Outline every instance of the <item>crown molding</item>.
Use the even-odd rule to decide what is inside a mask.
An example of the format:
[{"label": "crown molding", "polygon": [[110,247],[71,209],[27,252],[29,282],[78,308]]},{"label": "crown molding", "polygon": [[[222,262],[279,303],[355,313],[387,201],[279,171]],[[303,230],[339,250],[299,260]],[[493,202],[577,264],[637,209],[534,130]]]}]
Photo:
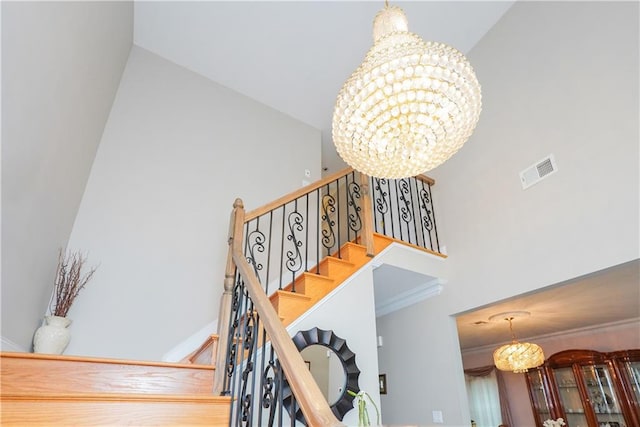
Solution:
[{"label": "crown molding", "polygon": [[375,307],[376,317],[380,317],[415,304],[431,297],[439,295],[442,291],[443,288],[441,279],[434,279],[414,288],[397,295],[383,304]]}]

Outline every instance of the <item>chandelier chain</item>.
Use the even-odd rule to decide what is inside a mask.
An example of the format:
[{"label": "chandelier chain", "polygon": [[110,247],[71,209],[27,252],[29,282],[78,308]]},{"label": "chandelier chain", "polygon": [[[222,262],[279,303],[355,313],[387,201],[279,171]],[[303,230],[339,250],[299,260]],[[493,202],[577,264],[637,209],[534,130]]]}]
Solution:
[{"label": "chandelier chain", "polygon": [[517,342],[515,334],[513,330],[512,323],[513,317],[508,317],[510,318],[505,319],[509,321],[509,325],[512,341],[513,343]]}]

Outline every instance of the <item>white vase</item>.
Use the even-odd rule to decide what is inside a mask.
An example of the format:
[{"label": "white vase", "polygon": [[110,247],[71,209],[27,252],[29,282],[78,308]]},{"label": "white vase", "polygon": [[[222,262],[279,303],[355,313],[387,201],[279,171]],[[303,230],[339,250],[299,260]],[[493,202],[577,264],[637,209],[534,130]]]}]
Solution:
[{"label": "white vase", "polygon": [[62,354],[69,343],[71,336],[68,326],[71,324],[71,320],[65,317],[53,316],[45,316],[45,324],[38,328],[34,336],[34,352],[37,353],[58,354]]}]

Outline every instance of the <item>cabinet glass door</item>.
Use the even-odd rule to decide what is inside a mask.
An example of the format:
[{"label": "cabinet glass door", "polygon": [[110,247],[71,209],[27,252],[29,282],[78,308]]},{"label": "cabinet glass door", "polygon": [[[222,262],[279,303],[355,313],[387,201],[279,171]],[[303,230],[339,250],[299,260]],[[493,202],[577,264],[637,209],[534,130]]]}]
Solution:
[{"label": "cabinet glass door", "polygon": [[560,400],[566,416],[565,419],[568,427],[588,427],[588,424],[577,383],[572,367],[555,369],[554,372],[555,378],[559,393]]},{"label": "cabinet glass door", "polygon": [[542,425],[545,420],[553,418],[548,404],[551,400],[551,398],[548,394],[544,386],[542,371],[538,369],[528,370],[527,374],[530,386],[530,393],[533,405],[535,415],[537,419],[538,425]]},{"label": "cabinet glass door", "polygon": [[606,365],[582,366],[582,371],[590,403],[595,413],[598,424],[598,427],[627,427],[624,419],[619,401],[615,391],[609,370]]},{"label": "cabinet glass door", "polygon": [[635,398],[635,402],[640,402],[640,361],[636,362],[629,362],[625,364],[625,368],[628,378],[630,382],[630,387],[634,394]]}]

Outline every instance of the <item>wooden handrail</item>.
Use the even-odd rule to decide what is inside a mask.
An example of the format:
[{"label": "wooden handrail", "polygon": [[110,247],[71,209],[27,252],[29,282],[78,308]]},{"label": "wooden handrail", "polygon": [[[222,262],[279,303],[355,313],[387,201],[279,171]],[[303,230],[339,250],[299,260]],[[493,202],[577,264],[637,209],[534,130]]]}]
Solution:
[{"label": "wooden handrail", "polygon": [[279,198],[274,201],[247,213],[245,217],[245,221],[249,221],[286,204],[304,195],[320,188],[354,171],[349,167],[328,176]]},{"label": "wooden handrail", "polygon": [[265,329],[278,356],[279,361],[283,369],[290,387],[309,425],[315,427],[345,426],[334,415],[327,402],[300,354],[283,325],[271,303],[254,274],[251,267],[240,250],[233,250],[233,259],[243,279],[248,292],[252,300],[254,308],[259,314]]},{"label": "wooden handrail", "polygon": [[[285,195],[259,208],[253,210],[245,214],[245,221],[249,221],[286,204],[304,195],[320,188],[354,171],[354,168],[348,167],[313,183]],[[415,178],[430,185],[435,185],[435,180],[425,175],[417,175]]]},{"label": "wooden handrail", "polygon": [[416,179],[421,181],[429,185],[435,185],[435,180],[432,178],[422,174],[420,175],[415,176]]}]

